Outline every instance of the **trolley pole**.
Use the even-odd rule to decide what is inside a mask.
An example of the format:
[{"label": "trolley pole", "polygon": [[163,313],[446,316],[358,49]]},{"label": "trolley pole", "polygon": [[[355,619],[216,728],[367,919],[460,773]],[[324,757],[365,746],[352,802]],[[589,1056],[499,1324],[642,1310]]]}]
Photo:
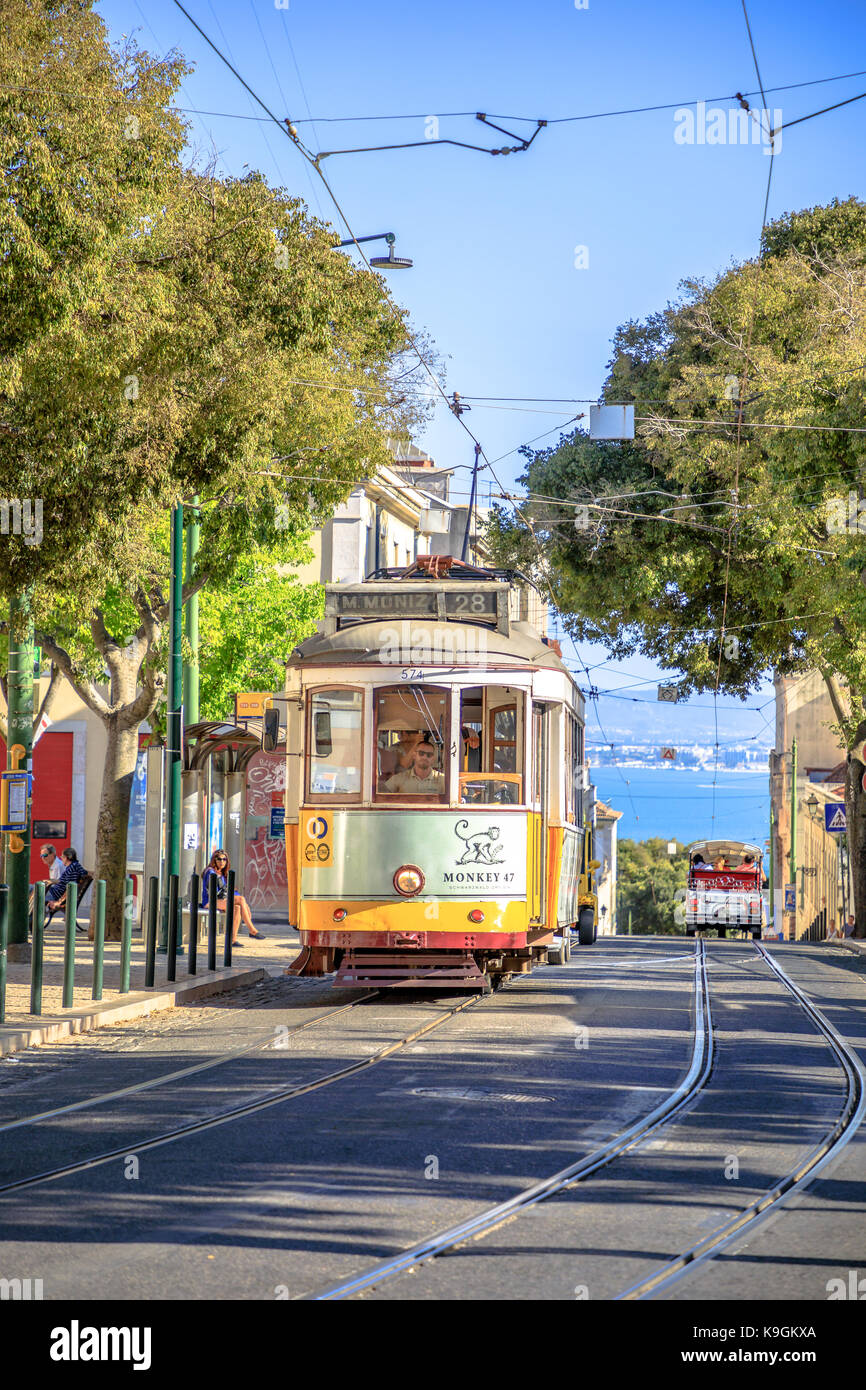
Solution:
[{"label": "trolley pole", "polygon": [[475,456],[472,475],[470,497],[465,531],[462,546],[461,559],[464,563],[468,560],[468,551],[470,534],[475,503],[478,471],[479,459],[481,451],[481,445],[476,443],[475,448]]}]

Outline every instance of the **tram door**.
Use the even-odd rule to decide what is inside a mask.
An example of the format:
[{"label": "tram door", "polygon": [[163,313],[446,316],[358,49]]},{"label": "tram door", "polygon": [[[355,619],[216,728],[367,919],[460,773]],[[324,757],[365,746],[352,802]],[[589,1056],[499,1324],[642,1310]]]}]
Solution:
[{"label": "tram door", "polygon": [[547,914],[546,892],[547,876],[548,810],[549,788],[548,754],[549,740],[549,707],[534,702],[532,708],[531,826],[531,869],[529,882],[530,894],[529,915],[532,920],[545,921]]}]

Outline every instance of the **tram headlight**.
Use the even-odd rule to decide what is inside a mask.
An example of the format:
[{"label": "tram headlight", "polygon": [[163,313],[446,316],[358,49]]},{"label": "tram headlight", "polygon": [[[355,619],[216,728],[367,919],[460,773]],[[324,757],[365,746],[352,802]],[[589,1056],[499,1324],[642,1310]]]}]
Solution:
[{"label": "tram headlight", "polygon": [[332,917],[334,921],[339,922],[344,920],[348,914],[346,909],[342,908],[338,908],[333,911]]},{"label": "tram headlight", "polygon": [[480,909],[473,909],[468,914],[468,919],[472,922],[477,924],[484,921],[484,912]]},{"label": "tram headlight", "polygon": [[422,871],[416,865],[403,865],[393,875],[393,884],[395,889],[401,896],[408,897],[414,896],[422,891],[425,881]]}]

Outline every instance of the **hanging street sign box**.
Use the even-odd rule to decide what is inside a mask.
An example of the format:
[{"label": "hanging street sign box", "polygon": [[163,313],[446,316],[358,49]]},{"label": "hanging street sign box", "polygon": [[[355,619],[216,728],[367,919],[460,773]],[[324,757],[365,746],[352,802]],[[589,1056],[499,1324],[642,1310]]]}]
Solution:
[{"label": "hanging street sign box", "polygon": [[840,803],[828,803],[824,805],[825,829],[826,833],[842,834],[847,832],[846,807]]},{"label": "hanging street sign box", "polygon": [[785,886],[784,895],[784,912],[796,912],[796,884],[789,884]]},{"label": "hanging street sign box", "polygon": [[285,806],[270,807],[270,819],[269,838],[280,839],[285,839]]}]

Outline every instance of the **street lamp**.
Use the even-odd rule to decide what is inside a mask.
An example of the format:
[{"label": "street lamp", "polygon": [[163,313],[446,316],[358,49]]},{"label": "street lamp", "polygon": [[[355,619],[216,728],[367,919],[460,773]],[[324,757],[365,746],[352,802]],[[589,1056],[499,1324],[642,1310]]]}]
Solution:
[{"label": "street lamp", "polygon": [[339,242],[334,249],[351,246],[376,240],[385,240],[389,248],[389,256],[375,256],[370,258],[369,263],[371,267],[378,269],[405,269],[412,268],[414,262],[408,258],[394,256],[395,233],[389,233],[353,238]]},{"label": "street lamp", "polygon": [[813,822],[819,821],[819,813],[820,804],[819,800],[813,792],[805,803],[810,817]]}]

